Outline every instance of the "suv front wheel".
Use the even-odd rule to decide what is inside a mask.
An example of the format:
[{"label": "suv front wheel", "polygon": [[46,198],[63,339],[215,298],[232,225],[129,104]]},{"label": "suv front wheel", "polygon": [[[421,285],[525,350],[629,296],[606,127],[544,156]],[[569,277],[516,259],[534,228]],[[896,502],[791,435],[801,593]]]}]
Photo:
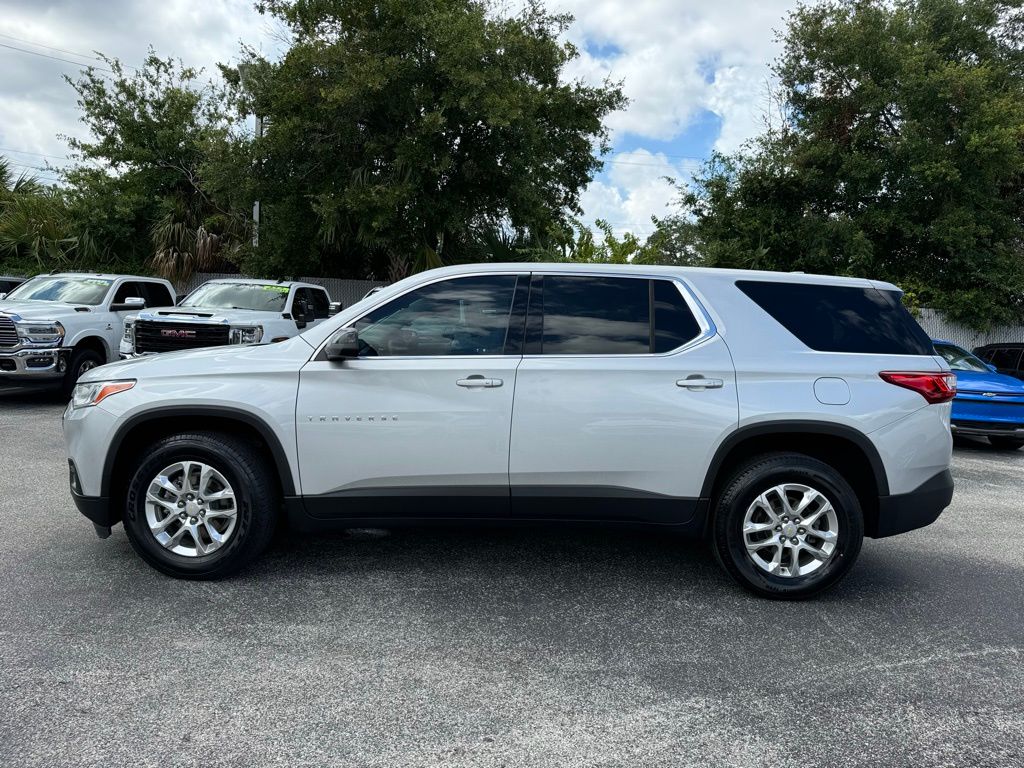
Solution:
[{"label": "suv front wheel", "polygon": [[189,579],[215,579],[227,576],[249,563],[265,549],[273,535],[282,499],[272,479],[275,473],[264,455],[247,441],[228,434],[196,432],[168,436],[149,448],[129,483],[124,520],[130,542],[139,555],[158,570],[175,577]]},{"label": "suv front wheel", "polygon": [[779,599],[796,599],[809,597],[835,584],[849,571],[858,556],[863,540],[863,516],[857,496],[845,479],[832,467],[816,459],[797,453],[776,453],[755,457],[737,469],[721,491],[715,507],[712,534],[714,551],[723,568],[741,584],[759,595]]}]

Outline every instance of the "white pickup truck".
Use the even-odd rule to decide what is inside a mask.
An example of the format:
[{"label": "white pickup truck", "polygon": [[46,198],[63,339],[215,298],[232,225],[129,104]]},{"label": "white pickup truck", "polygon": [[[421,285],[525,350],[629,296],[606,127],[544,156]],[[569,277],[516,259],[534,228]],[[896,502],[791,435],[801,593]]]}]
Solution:
[{"label": "white pickup truck", "polygon": [[118,360],[118,343],[123,335],[124,318],[148,306],[160,306],[174,302],[174,289],[167,280],[129,275],[63,273],[37,276],[14,288],[10,293],[0,294],[0,380],[10,383],[61,382],[69,395],[77,379],[89,369]]},{"label": "white pickup truck", "polygon": [[333,304],[325,288],[310,283],[232,278],[209,280],[194,290],[177,305],[149,309],[127,319],[119,348],[121,357],[127,359],[156,353],[235,344],[247,344],[283,341],[325,320],[339,309],[341,305]]}]

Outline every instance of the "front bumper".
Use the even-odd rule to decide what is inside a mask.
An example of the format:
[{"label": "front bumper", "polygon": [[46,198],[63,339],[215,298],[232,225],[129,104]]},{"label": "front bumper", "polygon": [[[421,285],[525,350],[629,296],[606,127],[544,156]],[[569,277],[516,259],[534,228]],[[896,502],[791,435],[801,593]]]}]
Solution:
[{"label": "front bumper", "polygon": [[874,538],[887,537],[930,525],[951,502],[954,490],[954,484],[951,472],[947,469],[935,475],[911,492],[901,494],[879,497],[878,519],[868,523],[866,534]]},{"label": "front bumper", "polygon": [[15,351],[0,351],[0,380],[52,380],[62,378],[67,369],[69,350],[62,348],[37,349],[31,348],[25,348]]},{"label": "front bumper", "polygon": [[966,422],[953,422],[951,426],[953,435],[964,435],[984,437],[995,436],[1024,439],[1024,424],[1010,424],[1003,422],[987,422],[970,421]]}]

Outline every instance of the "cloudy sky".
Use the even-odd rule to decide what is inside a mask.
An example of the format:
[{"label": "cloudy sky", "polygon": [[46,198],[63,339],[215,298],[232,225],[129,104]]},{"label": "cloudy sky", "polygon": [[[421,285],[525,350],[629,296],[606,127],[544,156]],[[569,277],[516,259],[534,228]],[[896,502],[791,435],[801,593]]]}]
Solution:
[{"label": "cloudy sky", "polygon": [[[782,27],[784,15],[796,2],[784,0],[549,0],[548,9],[571,12],[577,19],[569,35],[583,53],[569,74],[598,83],[606,76],[622,81],[631,105],[608,120],[614,143],[603,172],[582,195],[587,222],[603,217],[618,231],[651,232],[650,215],[665,215],[674,193],[664,177],[685,179],[713,149],[731,151],[761,128],[769,63],[778,51],[774,31]],[[81,135],[72,89],[61,78],[62,73],[75,73],[97,49],[130,64],[140,62],[151,44],[161,56],[173,55],[215,73],[214,63],[235,60],[242,40],[272,55],[281,49],[279,26],[255,12],[249,0],[0,0],[0,150],[22,169],[49,179],[45,166],[64,164],[67,147],[58,134]]]}]

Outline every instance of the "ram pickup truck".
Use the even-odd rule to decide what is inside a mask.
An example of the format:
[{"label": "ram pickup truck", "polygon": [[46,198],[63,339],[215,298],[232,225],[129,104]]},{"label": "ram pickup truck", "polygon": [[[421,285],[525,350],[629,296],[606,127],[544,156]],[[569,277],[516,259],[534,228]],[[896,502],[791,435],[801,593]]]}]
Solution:
[{"label": "ram pickup truck", "polygon": [[158,306],[174,302],[173,286],[166,280],[128,275],[64,273],[37,276],[16,287],[0,300],[0,379],[9,383],[29,383],[48,382],[61,383],[68,396],[81,375],[90,369],[116,360],[125,317],[147,306]]},{"label": "ram pickup truck", "polygon": [[228,345],[283,341],[325,320],[340,308],[338,304],[332,304],[328,293],[322,287],[306,283],[228,278],[208,281],[191,292],[176,306],[153,308],[127,319],[119,348],[121,359],[127,359],[157,353]]}]

